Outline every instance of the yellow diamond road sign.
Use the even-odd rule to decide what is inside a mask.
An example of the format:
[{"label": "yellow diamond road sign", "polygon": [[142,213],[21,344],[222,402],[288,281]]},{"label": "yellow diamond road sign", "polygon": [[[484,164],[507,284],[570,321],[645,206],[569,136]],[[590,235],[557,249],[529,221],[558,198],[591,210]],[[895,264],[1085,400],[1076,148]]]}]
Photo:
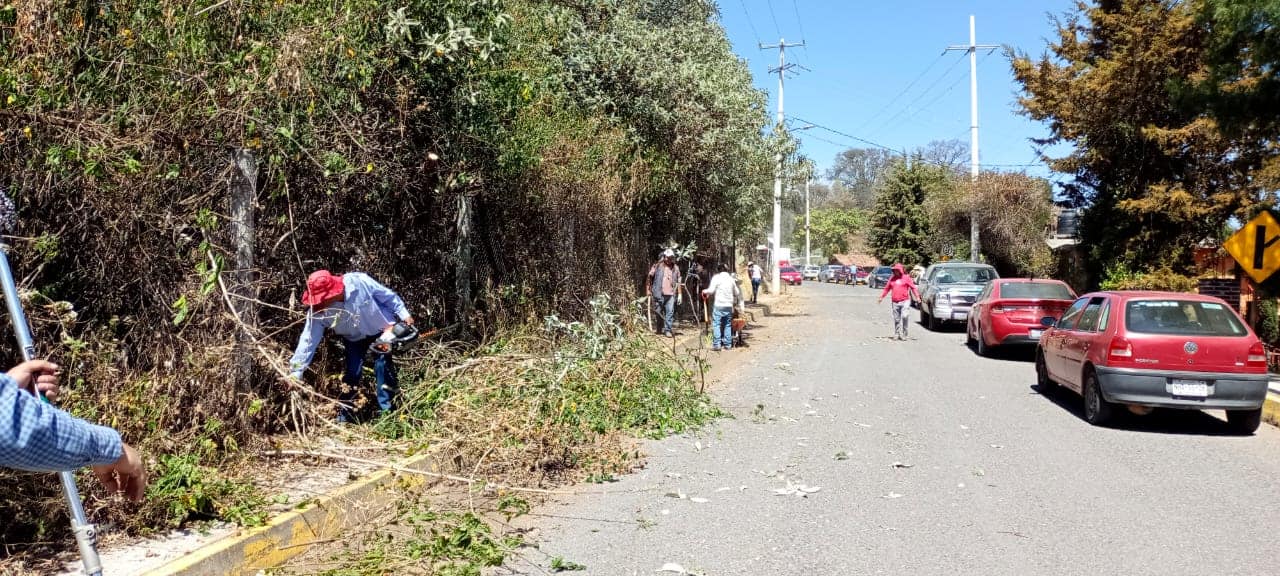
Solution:
[{"label": "yellow diamond road sign", "polygon": [[1263,211],[1233,235],[1225,242],[1224,247],[1256,282],[1263,283],[1280,268],[1280,224],[1268,211]]}]

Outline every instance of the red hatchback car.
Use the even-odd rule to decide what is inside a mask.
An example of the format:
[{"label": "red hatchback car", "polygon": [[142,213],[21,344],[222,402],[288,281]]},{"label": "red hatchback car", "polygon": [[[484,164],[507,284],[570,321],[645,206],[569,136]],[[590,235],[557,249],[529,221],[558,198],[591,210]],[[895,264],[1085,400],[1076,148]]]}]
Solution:
[{"label": "red hatchback car", "polygon": [[1058,280],[1009,278],[992,280],[977,297],[967,321],[967,339],[970,345],[975,345],[979,355],[987,356],[993,347],[1014,344],[1036,344],[1044,331],[1042,320],[1047,317],[1058,318],[1072,303],[1076,296],[1067,284]]},{"label": "red hatchback car", "polygon": [[1119,291],[1094,293],[1078,298],[1043,335],[1036,356],[1037,377],[1042,390],[1058,383],[1084,396],[1085,419],[1095,425],[1103,424],[1114,416],[1118,404],[1126,405],[1133,413],[1144,414],[1155,408],[1226,410],[1229,425],[1238,433],[1251,434],[1259,427],[1268,381],[1266,355],[1262,343],[1238,314],[1221,299],[1194,294],[1162,292]]}]

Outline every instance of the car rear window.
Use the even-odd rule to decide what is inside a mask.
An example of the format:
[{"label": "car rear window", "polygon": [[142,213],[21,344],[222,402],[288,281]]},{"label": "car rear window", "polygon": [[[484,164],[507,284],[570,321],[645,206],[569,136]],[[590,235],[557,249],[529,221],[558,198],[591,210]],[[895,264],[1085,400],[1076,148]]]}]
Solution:
[{"label": "car rear window", "polygon": [[1245,336],[1247,331],[1233,311],[1226,306],[1219,303],[1172,299],[1130,301],[1126,307],[1126,327],[1131,332],[1180,335],[1236,336]]},{"label": "car rear window", "polygon": [[779,272],[796,272],[796,269],[792,267],[782,267]]},{"label": "car rear window", "polygon": [[994,270],[990,268],[980,267],[950,267],[940,269],[936,275],[938,284],[963,283],[982,283],[995,279],[996,275]]},{"label": "car rear window", "polygon": [[1009,282],[1001,285],[1001,298],[1035,299],[1051,299],[1070,300],[1074,298],[1069,289],[1064,285],[1051,282]]},{"label": "car rear window", "polygon": [[892,268],[888,267],[879,267],[874,270],[874,273],[878,274],[887,273],[891,273]]}]

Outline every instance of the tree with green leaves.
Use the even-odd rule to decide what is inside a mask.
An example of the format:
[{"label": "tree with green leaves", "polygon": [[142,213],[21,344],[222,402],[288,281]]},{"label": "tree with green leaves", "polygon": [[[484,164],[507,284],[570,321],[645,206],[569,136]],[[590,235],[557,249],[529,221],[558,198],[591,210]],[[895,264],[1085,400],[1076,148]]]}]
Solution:
[{"label": "tree with green leaves", "polygon": [[1199,23],[1208,32],[1207,51],[1208,74],[1187,79],[1184,95],[1189,106],[1206,109],[1225,132],[1245,145],[1262,151],[1258,163],[1253,169],[1253,178],[1270,194],[1273,205],[1275,191],[1280,189],[1280,149],[1275,145],[1280,136],[1280,71],[1280,0],[1202,0],[1199,4]]},{"label": "tree with green leaves", "polygon": [[[822,208],[810,211],[810,239],[812,247],[822,251],[825,256],[847,252],[855,237],[865,231],[868,223],[867,211],[850,208]],[[795,218],[795,224],[792,245],[800,247],[805,246],[804,227],[804,214],[798,214]]]},{"label": "tree with green leaves", "polygon": [[933,195],[943,193],[953,185],[949,170],[936,164],[927,163],[918,158],[895,160],[888,171],[885,182],[878,193],[872,210],[868,242],[875,256],[885,262],[899,262],[908,266],[927,263],[929,259],[929,237],[931,233],[930,219],[924,205],[927,198]]},{"label": "tree with green leaves", "polygon": [[928,197],[925,203],[935,234],[936,246],[967,247],[972,214],[978,214],[983,257],[1004,275],[1030,275],[1044,277],[1051,271],[1052,261],[1050,250],[1044,240],[1052,213],[1051,186],[1047,180],[1017,173],[983,172],[972,182],[966,176],[954,187],[943,188]]},{"label": "tree with green leaves", "polygon": [[1080,1],[1073,12],[1053,21],[1059,30],[1046,55],[1037,60],[1020,53],[1013,60],[1014,73],[1024,92],[1019,101],[1026,115],[1048,123],[1052,135],[1041,144],[1071,144],[1073,152],[1051,161],[1052,168],[1073,178],[1062,186],[1066,199],[1085,209],[1080,236],[1088,250],[1087,265],[1095,279],[1116,263],[1138,271],[1166,267],[1185,272],[1192,268],[1194,247],[1205,238],[1214,237],[1229,218],[1243,214],[1258,198],[1258,184],[1249,177],[1250,168],[1258,163],[1258,151],[1223,135],[1212,120],[1183,106],[1172,91],[1180,80],[1206,75],[1205,46],[1206,32],[1197,20],[1196,3],[1173,0],[1103,0],[1091,6]]}]

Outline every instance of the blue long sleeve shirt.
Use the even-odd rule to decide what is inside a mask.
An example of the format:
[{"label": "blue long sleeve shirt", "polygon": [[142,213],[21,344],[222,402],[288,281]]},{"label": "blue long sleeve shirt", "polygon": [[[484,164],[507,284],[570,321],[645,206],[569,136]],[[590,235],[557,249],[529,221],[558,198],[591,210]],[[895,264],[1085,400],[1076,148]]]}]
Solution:
[{"label": "blue long sleeve shirt", "polygon": [[48,404],[31,394],[20,389],[14,380],[0,373],[0,467],[34,471],[57,471],[72,470],[89,465],[105,465],[117,461],[122,455],[123,447],[120,435],[113,429],[88,423]]},{"label": "blue long sleeve shirt", "polygon": [[296,377],[300,377],[309,365],[326,329],[330,329],[348,341],[355,341],[379,335],[390,325],[411,316],[402,299],[394,292],[363,273],[350,272],[343,275],[344,299],[321,310],[309,309],[304,327],[290,365],[291,373]]}]

